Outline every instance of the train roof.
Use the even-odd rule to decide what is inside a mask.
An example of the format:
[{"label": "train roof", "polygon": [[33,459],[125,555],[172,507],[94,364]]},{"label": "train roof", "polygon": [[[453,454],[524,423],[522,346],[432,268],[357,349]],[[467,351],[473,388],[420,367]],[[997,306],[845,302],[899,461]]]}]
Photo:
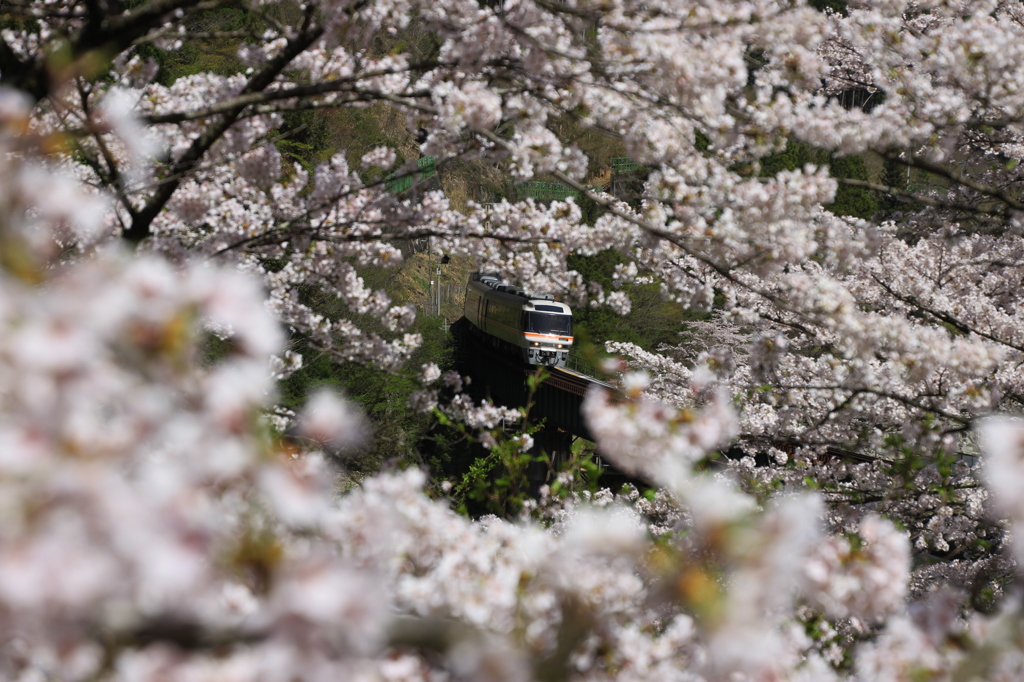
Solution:
[{"label": "train roof", "polygon": [[567,304],[560,302],[544,299],[539,300],[531,300],[524,303],[524,309],[555,314],[572,314],[571,308]]},{"label": "train roof", "polygon": [[533,295],[521,288],[504,282],[498,273],[492,272],[473,272],[470,276],[470,283],[476,282],[490,289],[488,296],[493,299],[502,300],[517,305],[521,305],[526,309],[532,309],[542,312],[548,312],[556,314],[571,314],[571,308],[566,304],[555,301],[553,296],[549,294],[541,295]]}]

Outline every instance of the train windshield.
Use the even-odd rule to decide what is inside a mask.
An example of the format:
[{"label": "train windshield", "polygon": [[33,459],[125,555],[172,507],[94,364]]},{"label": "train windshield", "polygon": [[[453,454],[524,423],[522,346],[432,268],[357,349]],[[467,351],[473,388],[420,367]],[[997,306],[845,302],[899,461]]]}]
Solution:
[{"label": "train windshield", "polygon": [[559,334],[568,335],[572,333],[572,316],[563,314],[550,314],[533,312],[525,314],[526,320],[525,328],[527,332],[543,334]]}]

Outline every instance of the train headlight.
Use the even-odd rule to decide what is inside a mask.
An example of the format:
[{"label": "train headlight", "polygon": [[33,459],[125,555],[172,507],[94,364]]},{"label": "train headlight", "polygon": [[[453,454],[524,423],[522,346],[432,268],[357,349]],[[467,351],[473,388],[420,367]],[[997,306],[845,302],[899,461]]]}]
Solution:
[{"label": "train headlight", "polygon": [[557,347],[558,349],[562,349],[563,347],[563,345],[562,344],[558,344]]},{"label": "train headlight", "polygon": [[533,342],[534,347],[535,346],[539,346],[540,345],[539,342]]}]

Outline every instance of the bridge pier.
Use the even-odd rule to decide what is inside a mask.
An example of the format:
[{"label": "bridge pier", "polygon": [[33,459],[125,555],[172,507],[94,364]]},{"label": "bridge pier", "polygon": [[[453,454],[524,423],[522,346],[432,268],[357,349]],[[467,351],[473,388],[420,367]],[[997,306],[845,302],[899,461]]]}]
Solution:
[{"label": "bridge pier", "polygon": [[[529,417],[533,424],[543,420],[544,427],[533,434],[534,444],[530,452],[534,455],[545,455],[545,461],[532,462],[526,471],[527,482],[532,495],[536,496],[541,486],[550,479],[551,470],[556,470],[569,460],[574,436],[594,441],[579,410],[588,389],[594,385],[611,388],[600,380],[566,368],[549,368],[547,377],[531,395],[527,379],[538,369],[523,363],[520,358],[495,350],[487,338],[480,338],[472,333],[469,322],[463,317],[450,326],[456,345],[456,365],[458,373],[472,377],[467,393],[477,401],[491,399],[496,404],[512,407],[524,407],[532,400]],[[606,468],[610,485],[620,484],[615,477],[618,473]]]},{"label": "bridge pier", "polygon": [[531,462],[527,470],[527,476],[531,496],[537,497],[541,486],[548,482],[552,472],[557,471],[571,456],[571,449],[574,435],[569,432],[555,427],[545,427],[533,434],[534,445],[530,450],[531,455],[544,458],[537,461]]}]

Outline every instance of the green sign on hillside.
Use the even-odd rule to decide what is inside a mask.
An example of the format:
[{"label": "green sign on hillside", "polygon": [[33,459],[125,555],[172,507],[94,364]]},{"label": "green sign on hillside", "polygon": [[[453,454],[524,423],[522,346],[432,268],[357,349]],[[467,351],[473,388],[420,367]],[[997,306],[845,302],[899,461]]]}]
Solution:
[{"label": "green sign on hillside", "polygon": [[[521,200],[530,198],[540,201],[560,201],[571,197],[579,199],[581,195],[579,191],[565,184],[558,182],[528,181],[515,186],[517,198]],[[586,185],[589,190],[596,192],[603,192],[604,188],[597,186]]]},{"label": "green sign on hillside", "polygon": [[395,193],[399,193],[410,189],[413,185],[431,177],[436,174],[436,157],[432,156],[426,156],[419,159],[417,162],[418,171],[411,173],[394,173],[388,176],[385,181],[385,187],[388,192]]}]

